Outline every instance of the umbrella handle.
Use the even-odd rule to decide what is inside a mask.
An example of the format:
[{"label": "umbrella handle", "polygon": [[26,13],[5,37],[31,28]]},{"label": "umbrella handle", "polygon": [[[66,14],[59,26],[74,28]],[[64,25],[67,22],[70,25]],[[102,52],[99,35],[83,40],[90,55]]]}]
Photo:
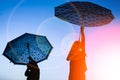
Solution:
[{"label": "umbrella handle", "polygon": [[77,40],[81,41],[81,36],[82,32],[81,34],[82,30],[83,28],[84,30],[84,23],[82,23],[82,25],[80,27],[79,35],[79,39]]}]

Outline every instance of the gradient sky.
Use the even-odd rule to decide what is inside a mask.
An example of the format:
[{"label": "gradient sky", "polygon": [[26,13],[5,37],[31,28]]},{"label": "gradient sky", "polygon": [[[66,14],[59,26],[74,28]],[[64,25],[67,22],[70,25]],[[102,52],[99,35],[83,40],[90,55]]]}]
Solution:
[{"label": "gradient sky", "polygon": [[7,42],[27,32],[30,33],[42,35],[47,36],[48,39],[53,46],[54,47],[48,59],[40,63],[38,63],[39,66],[41,71],[40,80],[67,80],[68,78],[69,68],[69,64],[66,60],[67,55],[74,40],[78,39],[77,38],[74,34],[79,32],[79,26],[74,25],[59,19],[54,16],[54,7],[69,1],[87,1],[95,3],[107,8],[111,10],[115,18],[111,23],[104,26],[98,27],[86,27],[85,29],[86,41],[86,51],[87,55],[86,60],[88,70],[86,72],[86,80],[120,80],[120,28],[120,0],[0,0],[0,55],[0,80],[26,80],[26,78],[24,75],[25,69],[26,71],[26,66],[20,65],[15,65],[12,63],[5,57],[2,54],[6,46]]}]

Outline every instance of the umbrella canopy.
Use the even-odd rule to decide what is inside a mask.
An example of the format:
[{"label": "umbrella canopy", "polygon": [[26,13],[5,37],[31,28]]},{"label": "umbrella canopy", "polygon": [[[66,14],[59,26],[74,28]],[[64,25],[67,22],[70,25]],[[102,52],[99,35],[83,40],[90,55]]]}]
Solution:
[{"label": "umbrella canopy", "polygon": [[29,57],[30,57],[35,61],[38,63],[39,62],[44,60],[48,58],[49,54],[53,47],[52,46],[49,42],[45,36],[38,35],[26,33],[13,40],[9,42],[8,43],[5,50],[4,49],[3,55],[5,56],[11,61],[15,64],[25,64],[29,63]]},{"label": "umbrella canopy", "polygon": [[61,19],[74,24],[78,25],[82,25],[83,22],[84,24],[84,26],[87,27],[102,26],[109,23],[113,20],[114,16],[112,15],[111,10],[105,8],[96,4],[89,2],[83,2],[77,1],[75,2],[68,2],[59,6],[55,7],[55,16]]}]

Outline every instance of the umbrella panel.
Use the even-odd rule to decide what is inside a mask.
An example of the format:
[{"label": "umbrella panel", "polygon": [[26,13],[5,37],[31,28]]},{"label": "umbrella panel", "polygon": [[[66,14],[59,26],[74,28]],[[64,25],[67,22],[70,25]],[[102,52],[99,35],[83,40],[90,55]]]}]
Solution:
[{"label": "umbrella panel", "polygon": [[96,4],[89,2],[83,2],[77,1],[75,2],[69,2],[56,7],[55,8],[55,16],[61,19],[74,24],[78,25],[82,25],[83,22],[84,24],[85,27],[102,26],[111,22],[113,19],[114,18],[111,12],[112,11]]},{"label": "umbrella panel", "polygon": [[21,36],[13,40],[8,43],[6,48],[3,54],[4,55],[12,61],[13,63],[18,64],[27,64],[29,61],[28,57],[32,57],[34,61],[35,60],[37,62],[43,61],[44,60],[48,58],[46,57],[48,57],[51,50],[52,50],[52,46],[51,45],[45,36],[42,36],[30,34],[26,33],[27,34],[24,34]]}]

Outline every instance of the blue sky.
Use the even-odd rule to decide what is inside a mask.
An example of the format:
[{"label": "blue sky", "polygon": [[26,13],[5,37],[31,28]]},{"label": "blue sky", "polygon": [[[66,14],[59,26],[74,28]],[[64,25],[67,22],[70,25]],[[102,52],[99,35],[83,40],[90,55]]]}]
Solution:
[{"label": "blue sky", "polygon": [[[24,75],[25,69],[26,71],[26,66],[19,65],[15,65],[12,63],[5,57],[2,54],[6,46],[7,42],[21,35],[26,32],[36,34],[47,36],[48,39],[53,46],[54,47],[48,59],[38,64],[41,70],[41,80],[67,80],[69,71],[69,62],[66,61],[66,57],[70,48],[71,45],[74,40],[77,39],[74,35],[74,33],[78,33],[78,31],[79,27],[77,26],[61,20],[55,17],[54,14],[54,7],[69,1],[89,1],[95,3],[112,10],[112,12],[115,18],[110,24],[101,27],[93,28],[85,28],[86,42],[86,48],[87,56],[86,60],[88,69],[86,73],[87,80],[120,80],[120,78],[118,74],[120,73],[120,68],[119,70],[120,65],[119,61],[120,55],[120,49],[119,51],[120,45],[120,41],[119,43],[120,38],[119,33],[120,35],[120,27],[119,29],[120,23],[119,24],[120,16],[120,1],[118,0],[0,0],[0,55],[0,64],[1,62],[0,69],[0,80],[26,80],[26,78]],[[116,75],[114,75],[115,73],[116,71]]]}]

